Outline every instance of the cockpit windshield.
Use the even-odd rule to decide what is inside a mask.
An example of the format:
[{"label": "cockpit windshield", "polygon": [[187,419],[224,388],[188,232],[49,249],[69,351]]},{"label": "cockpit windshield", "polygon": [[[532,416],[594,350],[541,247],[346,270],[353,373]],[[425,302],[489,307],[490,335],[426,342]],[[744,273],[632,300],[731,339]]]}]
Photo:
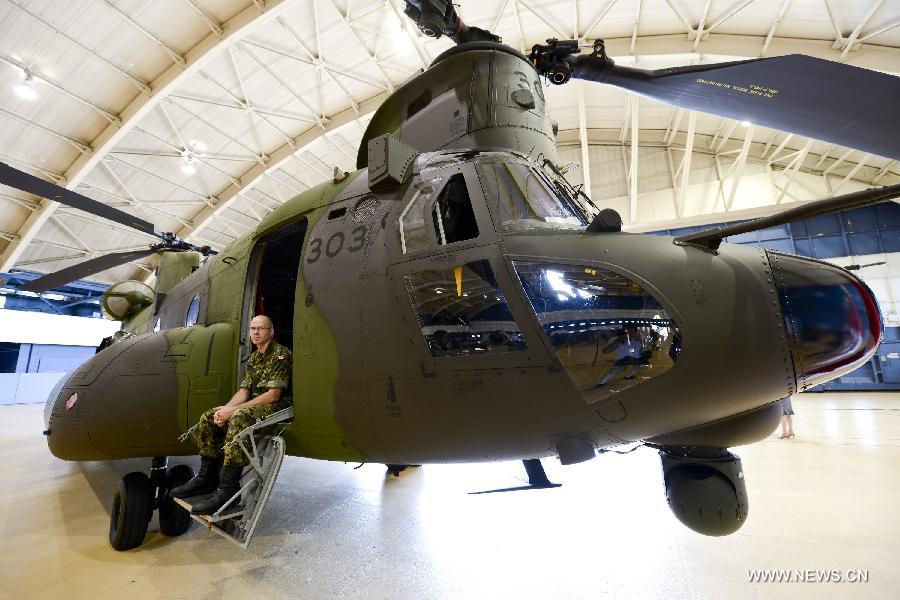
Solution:
[{"label": "cockpit windshield", "polygon": [[507,161],[485,161],[477,163],[477,171],[483,183],[485,192],[495,205],[501,221],[501,228],[507,230],[519,230],[541,228],[581,229],[587,225],[587,216],[574,200],[574,195],[565,193],[563,188],[552,183],[548,175],[523,162]]}]

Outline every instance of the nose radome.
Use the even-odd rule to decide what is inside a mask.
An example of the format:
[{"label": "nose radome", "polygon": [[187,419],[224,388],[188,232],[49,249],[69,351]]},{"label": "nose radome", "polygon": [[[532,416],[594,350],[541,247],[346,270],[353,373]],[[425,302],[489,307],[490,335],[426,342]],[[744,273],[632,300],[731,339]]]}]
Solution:
[{"label": "nose radome", "polygon": [[861,280],[841,268],[819,261],[769,251],[769,259],[774,275],[794,363],[798,386],[802,390],[834,378],[856,369],[870,359],[877,349],[882,337],[882,321],[877,302],[871,291]]}]

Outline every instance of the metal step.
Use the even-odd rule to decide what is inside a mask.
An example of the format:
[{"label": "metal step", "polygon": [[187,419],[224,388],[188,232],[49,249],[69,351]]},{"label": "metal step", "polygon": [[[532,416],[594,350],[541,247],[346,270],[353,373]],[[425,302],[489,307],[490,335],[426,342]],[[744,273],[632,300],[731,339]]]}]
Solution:
[{"label": "metal step", "polygon": [[[243,548],[247,548],[267,504],[285,454],[285,442],[279,434],[289,425],[294,415],[295,410],[291,407],[278,412],[242,431],[234,437],[251,463],[243,471],[240,482],[240,490],[224,505],[211,515],[191,515],[192,519]],[[190,512],[192,504],[206,498],[209,494],[188,498],[173,498],[175,502]],[[281,426],[277,434],[261,434],[260,429],[272,426]]]}]

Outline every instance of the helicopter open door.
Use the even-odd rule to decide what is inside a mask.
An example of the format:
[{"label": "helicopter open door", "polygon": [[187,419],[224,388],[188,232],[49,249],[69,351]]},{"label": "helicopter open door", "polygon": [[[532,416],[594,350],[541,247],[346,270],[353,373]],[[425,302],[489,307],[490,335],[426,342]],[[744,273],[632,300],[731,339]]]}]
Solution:
[{"label": "helicopter open door", "polygon": [[[240,341],[241,357],[237,381],[242,379],[245,361],[253,350],[247,332],[250,320],[257,315],[266,315],[272,320],[277,341],[286,347],[293,348],[294,312],[298,271],[308,222],[305,217],[260,238],[252,251],[244,293]],[[237,434],[234,439],[250,461],[243,471],[238,492],[212,515],[192,515],[193,519],[244,548],[248,546],[267,503],[284,457],[286,444],[280,434],[291,425],[295,407],[291,406],[271,415]],[[172,498],[189,512],[196,498]],[[181,437],[185,438],[195,430],[196,425]]]},{"label": "helicopter open door", "polygon": [[308,223],[307,218],[302,218],[260,238],[256,243],[250,259],[243,303],[241,343],[243,362],[253,350],[247,331],[251,318],[263,313],[272,319],[277,342],[293,350],[294,344],[293,334],[295,293],[302,250]]}]

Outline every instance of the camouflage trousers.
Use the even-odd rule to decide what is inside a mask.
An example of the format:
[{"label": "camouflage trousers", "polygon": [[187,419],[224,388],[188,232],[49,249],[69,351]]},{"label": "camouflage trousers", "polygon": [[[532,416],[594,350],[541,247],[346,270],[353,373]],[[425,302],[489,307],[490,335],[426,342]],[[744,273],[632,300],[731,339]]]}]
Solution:
[{"label": "camouflage trousers", "polygon": [[254,406],[237,410],[231,417],[227,423],[220,427],[215,424],[213,418],[219,407],[209,409],[201,415],[197,432],[197,443],[201,456],[216,458],[224,457],[224,466],[245,466],[250,462],[238,443],[234,442],[234,437],[248,427],[278,411],[291,406],[291,401],[285,398],[274,403]]}]

